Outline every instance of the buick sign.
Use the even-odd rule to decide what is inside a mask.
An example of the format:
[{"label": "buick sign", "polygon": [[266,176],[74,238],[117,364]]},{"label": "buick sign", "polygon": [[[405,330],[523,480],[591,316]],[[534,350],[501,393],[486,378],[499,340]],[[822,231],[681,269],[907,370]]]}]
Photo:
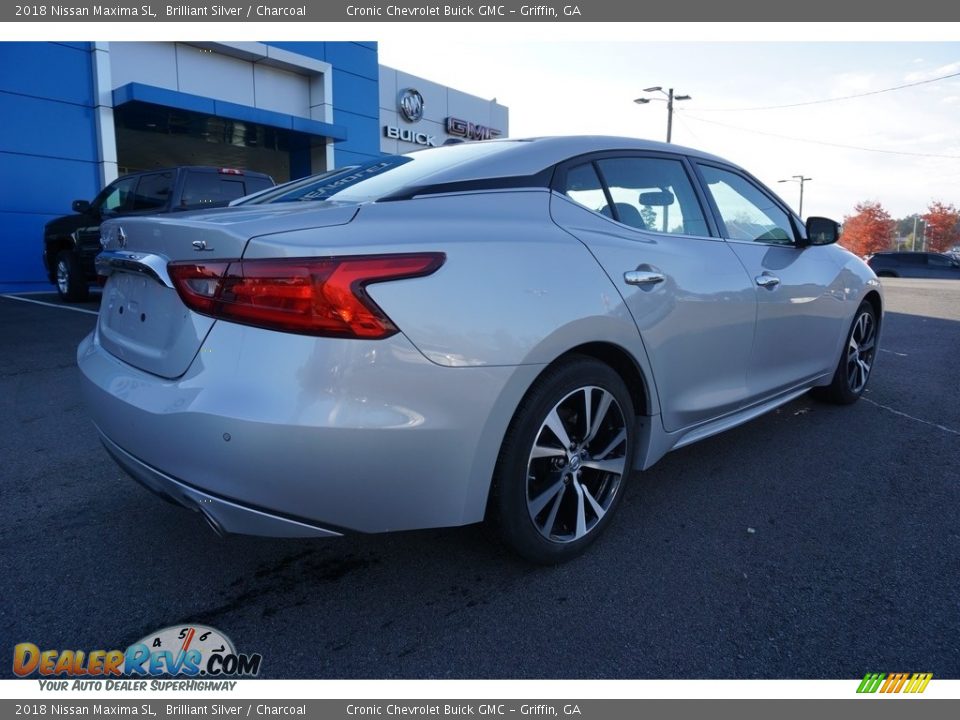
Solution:
[{"label": "buick sign", "polygon": [[408,88],[401,91],[398,104],[401,116],[408,122],[413,123],[420,121],[423,117],[424,107],[424,100],[421,94],[416,89]]}]

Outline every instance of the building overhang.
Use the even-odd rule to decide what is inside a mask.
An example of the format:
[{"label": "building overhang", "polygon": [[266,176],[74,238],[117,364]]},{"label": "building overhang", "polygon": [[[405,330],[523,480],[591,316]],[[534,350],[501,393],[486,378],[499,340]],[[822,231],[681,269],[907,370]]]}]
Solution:
[{"label": "building overhang", "polygon": [[269,126],[320,137],[335,142],[346,140],[348,136],[347,127],[288,114],[229,102],[140,83],[133,82],[114,89],[112,93],[114,108],[119,107],[127,103],[138,102],[175,108],[227,119]]}]

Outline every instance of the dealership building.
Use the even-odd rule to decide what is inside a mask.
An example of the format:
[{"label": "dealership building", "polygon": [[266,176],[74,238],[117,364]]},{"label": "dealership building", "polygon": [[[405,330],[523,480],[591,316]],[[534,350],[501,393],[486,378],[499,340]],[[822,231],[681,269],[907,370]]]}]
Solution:
[{"label": "dealership building", "polygon": [[376,42],[100,42],[0,43],[0,115],[7,130],[0,135],[0,240],[4,260],[0,265],[0,292],[52,289],[41,262],[44,223],[69,212],[73,199],[92,199],[107,183],[128,172],[181,165],[207,165],[267,172],[278,182],[461,139],[485,139],[508,135],[508,110],[502,105],[379,64]]}]

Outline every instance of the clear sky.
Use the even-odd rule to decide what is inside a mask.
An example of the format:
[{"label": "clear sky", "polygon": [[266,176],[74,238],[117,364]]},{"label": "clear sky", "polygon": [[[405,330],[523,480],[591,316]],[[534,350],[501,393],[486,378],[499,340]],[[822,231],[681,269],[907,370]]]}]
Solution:
[{"label": "clear sky", "polygon": [[[804,215],[819,214],[842,220],[860,200],[877,200],[896,218],[923,211],[934,198],[960,206],[960,77],[861,98],[784,109],[719,111],[726,108],[751,108],[807,102],[873,91],[960,72],[960,42],[841,42],[819,43],[751,42],[493,41],[494,32],[485,32],[481,40],[435,39],[439,34],[419,33],[414,43],[407,37],[379,38],[380,63],[486,98],[495,98],[510,109],[510,136],[606,134],[665,139],[666,103],[634,104],[644,88],[659,85],[693,97],[676,105],[672,141],[722,156],[746,167],[797,209],[800,185],[776,181],[800,174],[813,178],[804,188]],[[785,137],[888,151],[874,152],[794,140]],[[914,153],[941,157],[925,157],[895,153]]]}]

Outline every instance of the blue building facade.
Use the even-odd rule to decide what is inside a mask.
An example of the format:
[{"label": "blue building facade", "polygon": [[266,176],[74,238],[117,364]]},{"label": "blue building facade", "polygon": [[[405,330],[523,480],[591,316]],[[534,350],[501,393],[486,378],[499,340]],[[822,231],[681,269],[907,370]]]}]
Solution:
[{"label": "blue building facade", "polygon": [[378,56],[376,42],[295,42],[182,44],[160,43],[0,42],[0,113],[4,128],[0,142],[0,293],[51,289],[41,259],[44,223],[69,212],[73,199],[92,199],[104,185],[128,171],[184,164],[237,166],[270,172],[277,182],[380,156]]}]

